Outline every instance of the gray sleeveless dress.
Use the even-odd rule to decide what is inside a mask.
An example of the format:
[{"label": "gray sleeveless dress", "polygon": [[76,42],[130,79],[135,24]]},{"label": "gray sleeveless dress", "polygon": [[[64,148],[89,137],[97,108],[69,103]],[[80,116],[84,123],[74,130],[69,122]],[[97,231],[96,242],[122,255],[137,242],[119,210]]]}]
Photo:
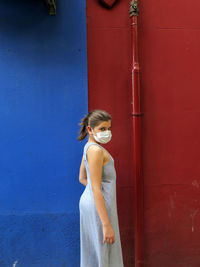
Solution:
[{"label": "gray sleeveless dress", "polygon": [[[84,148],[84,162],[87,173],[87,178],[88,182],[86,187],[81,196],[79,201],[80,221],[80,252],[81,260],[80,267],[124,267],[123,260],[120,236],[118,221],[117,207],[116,196],[116,173],[114,165],[114,160],[110,154],[100,145],[96,143],[92,142],[87,142]],[[113,244],[103,243],[103,230],[101,221],[95,204],[92,190],[88,164],[86,154],[88,147],[92,145],[97,145],[106,151],[110,156],[110,161],[103,167],[102,174],[102,182],[101,187],[108,215],[112,226],[115,233],[115,241]]]}]

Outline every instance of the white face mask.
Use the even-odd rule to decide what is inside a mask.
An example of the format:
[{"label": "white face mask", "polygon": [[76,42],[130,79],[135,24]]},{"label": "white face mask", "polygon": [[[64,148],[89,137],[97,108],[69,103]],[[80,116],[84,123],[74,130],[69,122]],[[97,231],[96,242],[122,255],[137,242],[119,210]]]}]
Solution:
[{"label": "white face mask", "polygon": [[112,136],[112,134],[110,130],[105,130],[107,131],[97,132],[95,136],[94,132],[93,135],[96,141],[103,144],[107,143],[111,140]]}]

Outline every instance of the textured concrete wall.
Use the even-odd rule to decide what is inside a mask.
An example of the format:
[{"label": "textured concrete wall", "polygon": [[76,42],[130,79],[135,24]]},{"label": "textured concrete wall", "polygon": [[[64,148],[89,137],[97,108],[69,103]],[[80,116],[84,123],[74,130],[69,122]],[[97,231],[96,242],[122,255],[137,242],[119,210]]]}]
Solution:
[{"label": "textured concrete wall", "polygon": [[80,195],[84,189],[78,181],[78,173],[83,144],[77,142],[78,124],[81,115],[87,112],[87,70],[85,1],[57,1],[57,16],[49,16],[42,0],[3,0],[0,4],[0,127],[0,240],[0,266],[41,267],[77,267],[79,263],[79,214],[78,203]]}]

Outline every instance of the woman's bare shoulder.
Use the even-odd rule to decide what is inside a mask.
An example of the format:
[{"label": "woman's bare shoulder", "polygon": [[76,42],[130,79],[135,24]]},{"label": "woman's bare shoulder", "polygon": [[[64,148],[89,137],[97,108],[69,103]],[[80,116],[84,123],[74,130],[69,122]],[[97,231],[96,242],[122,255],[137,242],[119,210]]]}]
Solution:
[{"label": "woman's bare shoulder", "polygon": [[95,144],[91,144],[88,148],[87,151],[92,151],[94,154],[95,152],[99,153],[99,151],[103,151],[101,147]]},{"label": "woman's bare shoulder", "polygon": [[88,156],[89,155],[91,155],[96,156],[94,155],[98,156],[102,156],[103,154],[103,150],[98,145],[94,144],[90,145],[87,151]]}]

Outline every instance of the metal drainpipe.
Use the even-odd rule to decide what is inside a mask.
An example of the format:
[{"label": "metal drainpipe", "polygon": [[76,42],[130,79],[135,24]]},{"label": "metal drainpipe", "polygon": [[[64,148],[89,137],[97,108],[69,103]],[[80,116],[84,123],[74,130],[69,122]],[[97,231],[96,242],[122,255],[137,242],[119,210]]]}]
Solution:
[{"label": "metal drainpipe", "polygon": [[131,29],[132,39],[132,104],[132,119],[133,141],[133,149],[132,147],[133,155],[133,166],[134,188],[134,223],[135,255],[135,267],[144,267],[144,206],[143,195],[144,197],[143,188],[143,180],[141,166],[141,117],[143,114],[140,110],[140,82],[139,77],[140,71],[138,59],[138,45],[137,24],[139,11],[138,8],[138,0],[133,0],[130,4]]}]

